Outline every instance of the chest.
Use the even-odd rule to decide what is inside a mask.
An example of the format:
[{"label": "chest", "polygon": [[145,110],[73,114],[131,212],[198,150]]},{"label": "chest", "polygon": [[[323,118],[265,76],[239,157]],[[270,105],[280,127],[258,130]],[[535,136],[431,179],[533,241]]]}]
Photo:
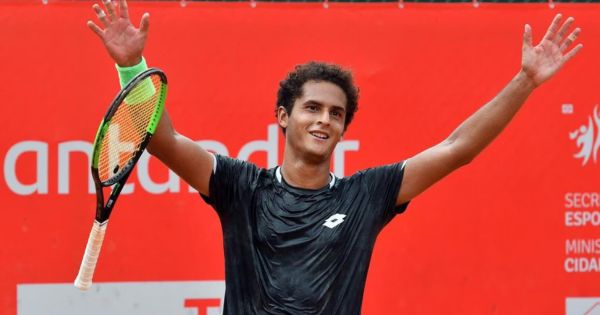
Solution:
[{"label": "chest", "polygon": [[265,254],[275,255],[283,259],[288,255],[292,261],[304,255],[311,255],[317,252],[321,253],[346,251],[348,246],[359,245],[363,243],[371,243],[373,221],[368,214],[368,206],[359,202],[349,203],[347,199],[334,193],[326,193],[310,195],[300,195],[287,192],[282,192],[278,194],[269,196],[263,195],[255,199],[253,218],[254,224],[253,232],[255,245]]}]

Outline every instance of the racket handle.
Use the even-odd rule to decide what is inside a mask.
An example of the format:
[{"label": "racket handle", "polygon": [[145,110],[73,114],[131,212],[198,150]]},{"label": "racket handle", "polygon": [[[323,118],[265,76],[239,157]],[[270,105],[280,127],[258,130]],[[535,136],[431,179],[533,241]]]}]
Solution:
[{"label": "racket handle", "polygon": [[91,287],[94,271],[96,266],[107,227],[108,221],[106,221],[101,224],[97,221],[95,221],[91,231],[86,248],[84,256],[81,263],[78,275],[74,282],[74,286],[83,291],[85,291]]}]

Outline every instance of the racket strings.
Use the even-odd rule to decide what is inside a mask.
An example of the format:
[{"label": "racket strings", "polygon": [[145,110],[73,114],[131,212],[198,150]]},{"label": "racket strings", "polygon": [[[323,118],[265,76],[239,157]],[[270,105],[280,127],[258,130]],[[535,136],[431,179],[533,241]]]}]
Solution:
[{"label": "racket strings", "polygon": [[152,75],[139,83],[133,88],[120,105],[111,119],[101,145],[98,163],[98,173],[101,181],[105,182],[121,174],[135,156],[141,145],[146,137],[148,127],[151,122],[163,88],[162,81],[158,75]]}]

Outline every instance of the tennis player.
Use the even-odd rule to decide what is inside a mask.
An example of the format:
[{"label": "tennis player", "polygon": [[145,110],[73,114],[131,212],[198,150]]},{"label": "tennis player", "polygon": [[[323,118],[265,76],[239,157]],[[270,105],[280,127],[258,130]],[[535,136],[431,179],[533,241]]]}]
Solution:
[{"label": "tennis player", "polygon": [[[404,161],[361,171],[349,177],[337,178],[330,172],[331,155],[351,121],[357,108],[358,93],[349,72],[335,65],[312,62],[295,67],[280,84],[276,108],[277,121],[285,136],[284,158],[281,166],[270,169],[262,169],[248,162],[210,153],[174,130],[169,115],[165,112],[148,150],[201,193],[202,198],[216,210],[222,225],[226,266],[226,286],[224,314],[360,314],[364,288],[370,259],[377,235],[388,222],[406,209],[408,202],[448,174],[473,160],[506,126],[533,90],[549,79],[583,47],[580,43],[571,49],[580,31],[578,27],[571,31],[574,18],[568,18],[561,25],[562,15],[556,15],[541,42],[533,47],[531,26],[524,27],[521,69],[499,94],[469,117],[442,142]],[[89,28],[97,34],[116,63],[122,85],[147,67],[142,55],[149,28],[149,15],[144,13],[138,30],[130,23],[126,0],[120,0],[118,4],[108,1],[102,9],[97,3],[93,7],[102,27],[88,21]]]}]

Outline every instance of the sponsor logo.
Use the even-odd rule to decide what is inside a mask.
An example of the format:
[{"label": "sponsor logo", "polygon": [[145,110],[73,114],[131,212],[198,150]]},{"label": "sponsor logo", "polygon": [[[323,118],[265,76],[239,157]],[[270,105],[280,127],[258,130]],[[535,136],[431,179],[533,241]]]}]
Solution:
[{"label": "sponsor logo", "polygon": [[179,282],[133,282],[95,283],[87,292],[82,292],[75,288],[72,283],[54,284],[17,284],[17,315],[103,315],[107,314],[120,315],[221,315],[225,288],[225,281],[181,281]]},{"label": "sponsor logo", "polygon": [[344,214],[335,214],[333,215],[327,219],[323,225],[331,229],[335,228],[337,226],[343,222],[344,222],[344,218],[347,216]]},{"label": "sponsor logo", "polygon": [[588,121],[575,130],[569,133],[569,138],[575,142],[579,151],[573,155],[577,159],[582,159],[582,166],[585,166],[590,160],[591,157],[595,165],[598,161],[598,151],[600,147],[600,116],[598,112],[598,105],[596,105],[593,110],[592,114],[588,116]]},{"label": "sponsor logo", "polygon": [[[71,193],[71,165],[70,161],[73,156],[80,155],[86,156],[90,166],[93,148],[91,143],[80,140],[43,142],[45,141],[24,140],[11,146],[5,154],[3,168],[5,182],[10,191],[16,195],[53,194],[67,195]],[[237,155],[232,154],[226,144],[215,140],[201,140],[195,142],[200,146],[209,151],[222,155],[236,157],[241,160],[247,160],[255,153],[266,153],[267,159],[267,164],[262,166],[269,168],[275,167],[279,158],[279,128],[277,124],[268,124],[266,139],[252,140],[242,146]],[[181,191],[179,179],[173,171],[168,171],[168,180],[161,182],[152,180],[150,165],[150,155],[145,152],[138,162],[132,177],[137,176],[137,184],[132,180],[123,187],[122,195],[134,193],[134,190],[142,190],[151,194],[179,193]],[[110,152],[112,157],[109,162],[111,171],[119,168],[119,155],[135,150],[130,143],[121,141],[118,126],[111,125],[108,136]],[[345,140],[338,143],[333,153],[333,173],[339,177],[344,177],[346,153],[359,150],[359,140]],[[84,168],[88,176],[88,190],[89,194],[95,194],[95,187],[88,165]],[[34,156],[33,161],[18,163],[28,155]],[[33,170],[33,180],[26,181],[26,175]],[[188,193],[197,193],[193,188],[189,187]],[[49,163],[53,159],[57,159],[57,165]],[[56,190],[49,190],[54,183]],[[50,156],[51,152],[56,152],[57,156]],[[58,142],[57,146],[51,146],[53,142]]]},{"label": "sponsor logo", "polygon": [[600,297],[588,297],[584,298],[572,297],[566,297],[566,315],[600,315]]}]

